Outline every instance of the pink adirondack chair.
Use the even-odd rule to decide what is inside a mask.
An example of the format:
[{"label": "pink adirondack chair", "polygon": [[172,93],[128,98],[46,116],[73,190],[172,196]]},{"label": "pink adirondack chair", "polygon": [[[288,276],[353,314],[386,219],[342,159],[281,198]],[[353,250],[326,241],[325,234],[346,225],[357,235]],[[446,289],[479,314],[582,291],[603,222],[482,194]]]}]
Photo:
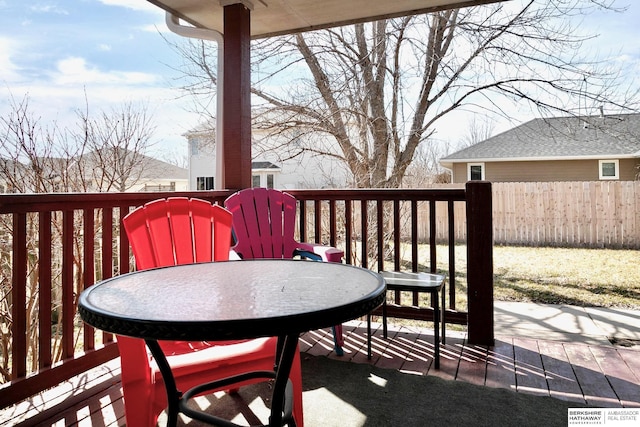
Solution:
[{"label": "pink adirondack chair", "polygon": [[[178,197],[150,202],[128,214],[122,221],[130,242],[138,270],[189,263],[228,260],[231,243],[232,214],[226,209],[203,200]],[[159,342],[171,367],[179,390],[184,391],[196,385],[251,371],[273,369],[276,351],[277,338],[269,337],[250,340],[218,342]],[[167,405],[166,391],[161,375],[142,339],[118,336],[117,342],[121,358],[121,376],[124,395],[126,422],[128,426],[155,426],[159,415]],[[299,354],[297,354],[290,375],[294,392],[294,402],[293,415],[297,426],[303,426],[301,369]]]},{"label": "pink adirondack chair", "polygon": [[[331,262],[342,262],[344,252],[336,248],[324,245],[295,241],[296,205],[296,199],[288,193],[273,189],[257,188],[249,188],[234,193],[225,200],[225,206],[233,215],[233,230],[236,243],[232,248],[242,259],[273,258],[289,259],[297,256],[308,259]],[[338,355],[344,355],[342,347],[344,343],[341,325],[335,325],[333,329],[335,350]]]}]

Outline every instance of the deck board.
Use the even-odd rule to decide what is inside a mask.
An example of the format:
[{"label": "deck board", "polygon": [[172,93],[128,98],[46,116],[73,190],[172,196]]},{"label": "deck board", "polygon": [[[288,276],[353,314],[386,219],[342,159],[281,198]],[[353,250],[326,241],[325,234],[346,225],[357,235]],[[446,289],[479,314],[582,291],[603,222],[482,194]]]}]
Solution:
[{"label": "deck board", "polygon": [[590,349],[605,376],[609,382],[616,395],[625,407],[640,406],[640,386],[637,379],[631,370],[626,364],[618,352],[615,348],[597,347],[591,347]]},{"label": "deck board", "polygon": [[483,346],[465,345],[461,354],[456,381],[457,380],[467,382],[481,386],[485,385],[488,356],[489,347]]},{"label": "deck board", "polygon": [[585,399],[588,404],[600,407],[615,407],[622,406],[620,401],[617,397],[591,350],[591,346],[587,346],[575,344],[565,344],[566,351]]},{"label": "deck board", "polygon": [[396,338],[397,341],[408,350],[404,359],[400,371],[413,374],[426,375],[431,367],[432,361],[426,349],[418,339],[421,334],[413,328],[404,327],[402,331]]},{"label": "deck board", "polygon": [[485,385],[489,387],[498,388],[504,388],[512,390],[516,390],[516,378],[514,366],[514,360],[513,339],[502,337],[495,340],[494,346],[488,352],[485,380]]},{"label": "deck board", "polygon": [[458,373],[459,362],[464,349],[464,344],[465,340],[463,336],[455,336],[452,334],[447,335],[446,345],[441,346],[440,351],[440,370],[433,369],[433,335],[431,331],[423,330],[418,340],[428,351],[427,355],[432,368],[428,371],[428,375],[433,375],[448,380],[455,380]]},{"label": "deck board", "polygon": [[[633,384],[640,384],[640,355],[637,350],[633,350],[625,348],[617,348],[617,351],[626,365],[630,370],[633,375],[632,380]],[[637,397],[640,399],[640,396]]]},{"label": "deck board", "polygon": [[[380,347],[382,350],[376,362],[376,366],[387,369],[400,370],[407,357],[409,350],[402,340],[399,339],[400,335],[402,332],[400,328],[390,328],[388,331],[388,339],[384,339],[382,331],[382,328],[377,328],[372,341],[381,341],[382,343]],[[363,347],[363,352],[366,356],[367,349]]]},{"label": "deck board", "polygon": [[[541,395],[603,407],[640,407],[640,348],[602,346],[514,337],[498,337],[493,347],[468,345],[464,333],[452,332],[447,335],[447,343],[441,347],[441,370],[433,368],[433,330],[407,326],[389,326],[389,339],[383,339],[381,324],[373,323],[374,358],[370,361],[366,357],[366,322],[357,321],[344,324],[345,356],[337,357],[333,351],[333,338],[330,328],[306,333],[300,338],[300,351],[305,355],[327,356],[348,363],[370,363],[382,368],[398,370],[414,374],[436,376],[447,379]],[[0,426],[92,426],[117,427],[124,426],[124,405],[119,377],[119,361],[114,360],[31,399],[0,411]]]},{"label": "deck board", "polygon": [[562,343],[558,342],[542,341],[538,341],[538,347],[540,352],[549,390],[551,396],[562,400],[579,402],[583,404],[586,403],[576,377]]},{"label": "deck board", "polygon": [[517,391],[535,395],[546,396],[550,395],[549,389],[544,370],[537,340],[525,338],[515,338],[513,341]]},{"label": "deck board", "polygon": [[[367,352],[367,343],[368,339],[366,322],[360,322],[359,327],[350,331],[345,337],[345,356],[341,357],[336,356],[333,351],[330,357],[337,359],[344,359],[356,363],[369,363]],[[372,323],[372,363],[375,363],[383,354],[388,342],[382,338],[382,328],[380,324]]]}]

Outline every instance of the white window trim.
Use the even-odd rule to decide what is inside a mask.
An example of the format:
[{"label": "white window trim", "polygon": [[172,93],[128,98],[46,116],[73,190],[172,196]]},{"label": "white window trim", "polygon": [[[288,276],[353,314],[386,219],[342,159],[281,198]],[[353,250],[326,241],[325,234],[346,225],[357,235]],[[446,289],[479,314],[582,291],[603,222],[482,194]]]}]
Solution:
[{"label": "white window trim", "polygon": [[[619,160],[615,159],[616,160],[599,160],[598,166],[599,172],[599,179],[602,180],[619,180]],[[613,176],[604,176],[602,172],[603,172],[603,164],[605,164],[606,163],[614,163],[615,169],[615,175]]]},{"label": "white window trim", "polygon": [[485,180],[485,163],[467,163],[467,180],[471,182],[471,167],[474,166],[481,166],[481,180]]},{"label": "white window trim", "polygon": [[268,188],[268,176],[271,175],[273,176],[273,188],[278,188],[277,185],[278,175],[275,170],[271,169],[266,170],[260,169],[254,169],[252,172],[252,182],[254,177],[259,177],[260,181],[260,187],[264,188]]}]

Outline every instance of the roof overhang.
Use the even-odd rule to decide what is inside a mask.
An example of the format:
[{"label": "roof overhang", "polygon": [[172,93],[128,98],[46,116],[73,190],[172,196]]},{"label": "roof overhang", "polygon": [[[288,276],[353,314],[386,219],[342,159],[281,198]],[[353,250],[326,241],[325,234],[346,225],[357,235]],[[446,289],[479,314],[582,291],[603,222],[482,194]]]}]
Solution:
[{"label": "roof overhang", "polygon": [[258,38],[300,32],[396,17],[428,13],[439,10],[465,7],[497,2],[502,0],[147,0],[151,3],[198,28],[206,28],[223,33],[223,6],[243,2],[251,11],[251,38]]}]

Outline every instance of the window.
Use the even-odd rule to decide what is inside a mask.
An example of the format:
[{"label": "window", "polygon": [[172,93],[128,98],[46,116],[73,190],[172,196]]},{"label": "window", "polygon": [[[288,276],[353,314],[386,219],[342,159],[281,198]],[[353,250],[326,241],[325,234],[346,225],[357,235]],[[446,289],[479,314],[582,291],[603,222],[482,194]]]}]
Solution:
[{"label": "window", "polygon": [[619,179],[619,160],[599,160],[599,180],[615,180]]},{"label": "window", "polygon": [[267,188],[275,188],[276,184],[276,174],[272,173],[268,173],[267,171],[261,170],[253,170],[252,179],[252,187],[256,188],[260,187]]},{"label": "window", "polygon": [[197,138],[193,138],[191,141],[191,155],[194,156],[198,155],[199,153],[199,142]]},{"label": "window", "polygon": [[197,177],[197,190],[214,190],[214,177]]},{"label": "window", "polygon": [[484,180],[485,178],[485,172],[484,163],[478,163],[474,164],[469,162],[468,167],[468,179],[469,181],[476,180]]}]

